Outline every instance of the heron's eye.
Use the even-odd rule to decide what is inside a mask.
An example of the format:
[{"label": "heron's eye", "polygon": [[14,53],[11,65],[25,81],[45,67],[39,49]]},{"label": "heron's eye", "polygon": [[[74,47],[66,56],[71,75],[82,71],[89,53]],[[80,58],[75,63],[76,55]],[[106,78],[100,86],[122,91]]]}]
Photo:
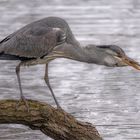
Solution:
[{"label": "heron's eye", "polygon": [[116,56],[118,56],[118,52],[117,54],[115,51],[108,49],[107,48],[106,52],[111,55]]}]

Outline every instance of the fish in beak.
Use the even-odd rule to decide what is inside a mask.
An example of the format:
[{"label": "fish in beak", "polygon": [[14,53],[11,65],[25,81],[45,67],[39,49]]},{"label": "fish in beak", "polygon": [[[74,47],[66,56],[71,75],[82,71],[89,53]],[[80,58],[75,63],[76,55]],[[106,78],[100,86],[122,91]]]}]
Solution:
[{"label": "fish in beak", "polygon": [[121,56],[116,56],[117,59],[125,66],[131,66],[136,69],[139,70],[140,70],[140,64],[134,60],[125,55]]}]

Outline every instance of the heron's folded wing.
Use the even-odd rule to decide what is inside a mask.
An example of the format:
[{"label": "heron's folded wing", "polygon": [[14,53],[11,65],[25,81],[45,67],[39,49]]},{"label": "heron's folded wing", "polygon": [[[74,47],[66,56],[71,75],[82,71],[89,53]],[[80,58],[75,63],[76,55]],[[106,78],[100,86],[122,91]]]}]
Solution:
[{"label": "heron's folded wing", "polygon": [[61,43],[65,42],[66,37],[64,32],[59,28],[41,27],[33,27],[29,28],[25,28],[27,29],[20,32],[18,32],[13,35],[9,36],[0,42],[0,52],[4,52],[6,54],[16,55],[16,56],[32,58],[42,57],[42,56],[46,55],[53,50],[54,47]]}]

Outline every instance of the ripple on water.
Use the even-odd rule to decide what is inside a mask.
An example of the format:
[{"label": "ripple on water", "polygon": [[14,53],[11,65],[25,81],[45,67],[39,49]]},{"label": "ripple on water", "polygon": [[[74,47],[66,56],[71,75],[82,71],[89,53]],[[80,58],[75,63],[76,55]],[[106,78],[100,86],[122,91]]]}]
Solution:
[{"label": "ripple on water", "polygon": [[[131,68],[108,68],[103,66],[91,65],[64,59],[60,59],[50,63],[50,78],[51,84],[62,107],[79,119],[91,122],[91,123],[96,124],[97,128],[105,140],[124,140],[129,139],[131,140],[140,139],[140,123],[139,119],[140,115],[140,101],[139,86],[140,76],[139,72]],[[115,44],[121,46],[127,53],[130,56],[140,62],[139,48],[140,40],[139,38],[140,34],[140,25],[139,27],[140,19],[140,4],[138,0],[120,0],[114,1],[102,0],[104,1],[93,0],[83,1],[85,0],[77,1],[72,0],[70,1],[61,0],[49,1],[42,0],[38,1],[30,0],[31,1],[25,0],[22,3],[18,0],[7,1],[9,0],[0,0],[0,7],[1,16],[0,29],[0,37],[1,39],[16,30],[28,23],[47,16],[60,16],[66,19],[70,25],[76,37],[81,43],[83,45],[92,43],[97,44]],[[43,80],[44,72],[44,66],[36,66],[28,68],[22,68],[21,74],[23,90],[26,97],[50,103],[50,104],[55,105],[50,93]],[[18,62],[0,61],[0,83],[1,99],[14,98],[18,99],[19,97],[18,85],[15,73],[15,67]],[[0,139],[7,140],[16,139],[20,140],[27,139],[46,140],[46,136],[38,131],[32,131],[27,127],[20,125],[13,125],[0,125]]]}]

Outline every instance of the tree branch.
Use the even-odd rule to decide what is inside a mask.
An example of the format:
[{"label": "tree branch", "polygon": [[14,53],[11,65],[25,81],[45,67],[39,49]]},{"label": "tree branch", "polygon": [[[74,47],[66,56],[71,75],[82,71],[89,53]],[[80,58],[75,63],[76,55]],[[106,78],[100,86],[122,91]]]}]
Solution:
[{"label": "tree branch", "polygon": [[29,106],[31,111],[27,112],[25,107],[22,103],[18,109],[19,110],[15,110],[15,107],[18,101],[14,100],[1,100],[0,103],[0,124],[9,123],[21,124],[29,126],[32,129],[37,129],[41,131],[48,136],[56,140],[102,140],[98,132],[94,126],[88,123],[78,121],[72,116],[64,111],[56,109],[49,105],[45,103],[41,103],[37,101],[29,100],[28,101]]}]

